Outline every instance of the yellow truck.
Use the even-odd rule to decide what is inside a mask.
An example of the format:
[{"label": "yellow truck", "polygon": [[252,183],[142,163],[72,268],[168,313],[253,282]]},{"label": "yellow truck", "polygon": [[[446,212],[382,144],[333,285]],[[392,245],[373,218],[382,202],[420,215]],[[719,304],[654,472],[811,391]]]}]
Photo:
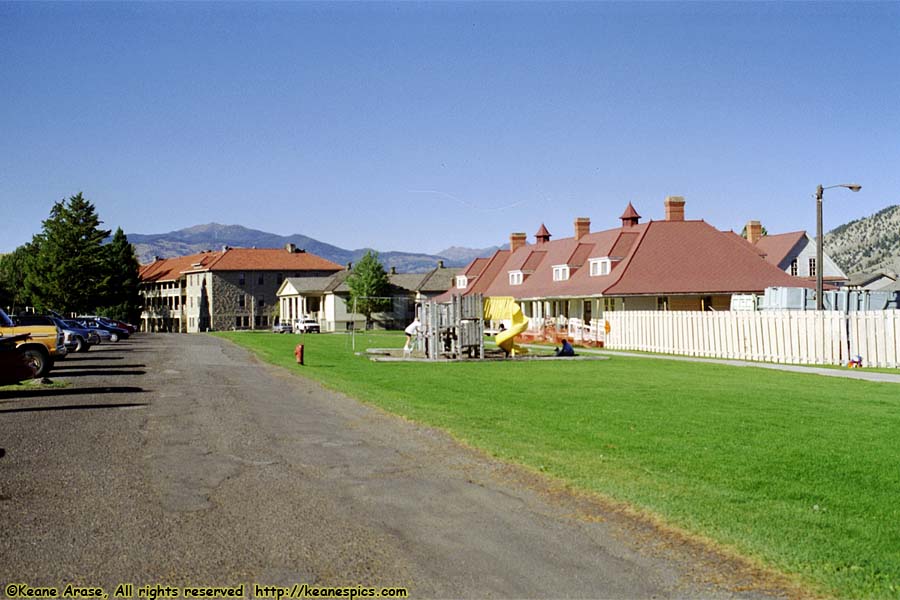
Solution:
[{"label": "yellow truck", "polygon": [[64,335],[55,325],[39,325],[17,326],[2,308],[0,310],[0,336],[5,337],[16,336],[27,333],[29,337],[16,342],[16,347],[22,350],[35,371],[35,377],[43,377],[51,370],[55,361],[65,356]]}]

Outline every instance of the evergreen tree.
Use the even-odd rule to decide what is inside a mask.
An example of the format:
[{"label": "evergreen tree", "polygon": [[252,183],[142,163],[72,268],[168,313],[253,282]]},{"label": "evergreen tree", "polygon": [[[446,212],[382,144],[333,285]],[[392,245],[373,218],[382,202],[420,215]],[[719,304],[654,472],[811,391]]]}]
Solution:
[{"label": "evergreen tree", "polygon": [[121,228],[117,228],[110,243],[104,246],[106,279],[104,292],[97,309],[98,312],[108,317],[128,322],[134,322],[139,318],[141,302],[139,292],[139,265],[132,246]]},{"label": "evergreen tree", "polygon": [[384,298],[387,294],[390,286],[387,274],[376,253],[369,250],[353,268],[346,281],[350,291],[350,296],[348,300],[348,312],[353,311],[355,302],[356,312],[365,316],[367,329],[369,328],[372,313],[389,309],[392,301]]},{"label": "evergreen tree", "polygon": [[26,292],[24,282],[26,274],[29,268],[28,263],[36,252],[32,243],[27,243],[8,254],[0,257],[0,305],[14,313],[21,311],[24,307],[34,304]]},{"label": "evergreen tree", "polygon": [[29,260],[24,282],[25,290],[40,310],[52,309],[62,312],[84,313],[106,303],[102,301],[103,290],[108,288],[110,278],[103,241],[109,236],[111,231],[100,229],[100,221],[94,206],[80,194],[55,203],[48,219],[43,222],[43,231],[34,237],[32,244],[35,251],[33,260]]}]

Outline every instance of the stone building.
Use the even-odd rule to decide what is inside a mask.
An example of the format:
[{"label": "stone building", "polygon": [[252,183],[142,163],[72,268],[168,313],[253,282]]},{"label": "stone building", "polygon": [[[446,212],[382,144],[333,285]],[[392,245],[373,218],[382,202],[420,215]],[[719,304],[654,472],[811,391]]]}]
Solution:
[{"label": "stone building", "polygon": [[287,277],[328,278],[343,268],[339,265],[288,244],[284,248],[272,249],[238,248],[223,247],[222,251],[209,251],[188,256],[157,260],[141,268],[141,285],[144,302],[141,324],[143,331],[199,332],[211,330],[260,329],[269,328],[278,312],[276,292]]}]

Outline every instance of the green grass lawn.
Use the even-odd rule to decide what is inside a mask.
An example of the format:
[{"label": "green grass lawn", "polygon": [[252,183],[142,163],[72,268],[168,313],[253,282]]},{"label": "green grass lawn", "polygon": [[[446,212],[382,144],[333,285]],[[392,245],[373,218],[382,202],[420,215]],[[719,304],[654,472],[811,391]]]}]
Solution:
[{"label": "green grass lawn", "polygon": [[[461,440],[501,458],[547,472],[582,489],[593,491],[653,513],[671,524],[702,535],[792,575],[815,590],[841,597],[900,598],[900,386],[743,367],[618,356],[604,361],[510,361],[474,363],[374,363],[351,352],[349,335],[280,335],[265,333],[218,333],[259,353],[261,357],[363,400],[418,421],[443,428]],[[356,336],[357,348],[403,346],[403,335],[369,333]],[[301,340],[306,346],[306,366],[296,366],[292,350]]]}]

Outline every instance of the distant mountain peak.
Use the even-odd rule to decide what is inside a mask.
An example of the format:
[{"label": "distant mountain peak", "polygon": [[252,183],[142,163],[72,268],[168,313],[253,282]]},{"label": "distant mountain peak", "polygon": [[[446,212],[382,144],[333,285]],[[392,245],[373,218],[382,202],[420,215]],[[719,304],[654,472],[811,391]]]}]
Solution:
[{"label": "distant mountain peak", "polygon": [[[241,225],[229,225],[212,222],[205,224],[200,224],[167,233],[153,234],[128,234],[128,239],[134,246],[140,262],[144,264],[152,262],[155,256],[163,258],[188,255],[208,250],[220,249],[225,245],[233,247],[280,248],[289,243],[339,264],[356,263],[370,248],[350,250],[340,248],[301,234],[284,236],[248,228]],[[472,254],[484,251],[461,248],[455,248],[451,255],[431,255],[423,253],[396,251],[377,251],[386,268],[395,267],[398,272],[425,272],[436,267],[441,260],[446,267],[461,267],[470,262]]]}]

